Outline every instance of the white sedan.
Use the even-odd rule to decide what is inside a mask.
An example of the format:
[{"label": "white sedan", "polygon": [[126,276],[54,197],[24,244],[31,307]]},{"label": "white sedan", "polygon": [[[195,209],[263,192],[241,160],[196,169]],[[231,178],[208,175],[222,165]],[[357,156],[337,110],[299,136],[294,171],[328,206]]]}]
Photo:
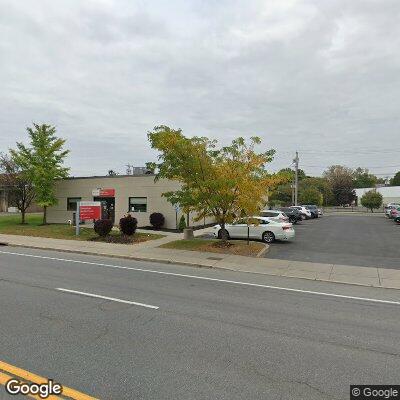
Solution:
[{"label": "white sedan", "polygon": [[[277,221],[272,218],[264,217],[253,217],[251,218],[238,220],[231,224],[226,224],[225,229],[229,238],[246,239],[249,231],[249,237],[252,239],[259,239],[266,243],[271,243],[277,240],[289,240],[295,238],[295,232],[291,223]],[[216,237],[221,238],[222,234],[221,225],[216,225],[213,229],[213,235]]]}]

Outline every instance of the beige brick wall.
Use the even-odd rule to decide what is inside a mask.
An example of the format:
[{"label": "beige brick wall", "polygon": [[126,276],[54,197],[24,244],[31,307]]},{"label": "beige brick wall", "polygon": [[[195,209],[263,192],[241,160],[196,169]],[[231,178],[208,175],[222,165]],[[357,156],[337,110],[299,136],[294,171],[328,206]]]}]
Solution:
[{"label": "beige brick wall", "polygon": [[[147,212],[134,212],[130,213],[138,220],[138,226],[150,226],[149,217],[152,212],[161,212],[165,218],[165,223],[164,227],[174,229],[176,225],[175,218],[175,211],[173,207],[161,194],[165,192],[178,189],[180,185],[178,182],[162,179],[154,183],[154,175],[142,175],[140,176],[134,176],[79,178],[66,179],[57,181],[56,186],[56,195],[58,199],[58,205],[48,208],[48,223],[65,223],[69,220],[72,220],[73,211],[67,211],[67,197],[81,197],[82,201],[93,201],[92,190],[98,188],[111,188],[115,189],[115,223],[118,224],[119,219],[128,212],[129,197],[147,197]],[[190,218],[190,225],[202,225],[203,221],[195,222]],[[207,219],[206,223],[212,222],[212,219]],[[180,212],[178,216],[178,221],[182,214]]]}]

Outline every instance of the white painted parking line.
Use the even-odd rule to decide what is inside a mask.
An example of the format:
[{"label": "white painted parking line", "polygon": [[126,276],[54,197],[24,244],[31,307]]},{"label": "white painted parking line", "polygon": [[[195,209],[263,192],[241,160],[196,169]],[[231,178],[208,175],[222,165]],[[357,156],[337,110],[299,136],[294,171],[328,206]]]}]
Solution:
[{"label": "white painted parking line", "polygon": [[75,263],[100,266],[110,268],[129,270],[149,273],[194,279],[224,283],[245,286],[254,287],[277,290],[291,292],[315,295],[338,298],[385,304],[396,305],[400,305],[400,301],[385,300],[381,299],[361,297],[344,295],[332,293],[314,291],[299,289],[252,283],[214,278],[201,276],[168,272],[154,270],[141,268],[131,267],[109,264],[69,259],[35,255],[20,253],[0,251],[0,253],[20,256],[29,257]]},{"label": "white painted parking line", "polygon": [[62,288],[56,288],[56,290],[69,293],[85,296],[90,297],[108,300],[111,301],[122,303],[139,306],[147,308],[155,309],[159,309],[159,307],[142,303],[125,300],[116,298],[99,295],[85,292],[78,291]]}]

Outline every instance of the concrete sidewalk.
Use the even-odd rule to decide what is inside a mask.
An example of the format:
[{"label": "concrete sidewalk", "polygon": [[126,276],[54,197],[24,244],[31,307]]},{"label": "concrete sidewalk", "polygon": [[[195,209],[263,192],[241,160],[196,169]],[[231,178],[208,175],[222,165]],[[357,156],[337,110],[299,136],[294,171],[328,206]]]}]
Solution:
[{"label": "concrete sidewalk", "polygon": [[137,260],[171,263],[192,266],[227,269],[242,272],[300,278],[312,280],[343,283],[386,288],[400,289],[400,270],[375,267],[364,267],[343,265],[314,263],[274,259],[260,258],[204,252],[175,250],[159,248],[160,245],[177,239],[176,235],[169,235],[163,238],[133,245],[117,244],[82,241],[67,240],[0,234],[0,242],[8,245],[85,254],[125,258]]}]

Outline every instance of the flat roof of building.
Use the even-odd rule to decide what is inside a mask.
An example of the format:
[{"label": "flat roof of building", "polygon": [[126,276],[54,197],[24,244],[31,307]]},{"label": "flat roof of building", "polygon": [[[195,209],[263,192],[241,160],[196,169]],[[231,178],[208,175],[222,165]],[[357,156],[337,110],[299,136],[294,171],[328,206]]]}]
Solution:
[{"label": "flat roof of building", "polygon": [[114,176],[107,175],[103,175],[95,176],[97,175],[91,176],[70,176],[62,179],[66,180],[81,179],[95,179],[102,178],[100,179],[107,178],[117,178],[136,177],[143,177],[154,176],[157,174],[152,173],[149,173],[145,174],[140,174],[120,175],[112,175]]}]

